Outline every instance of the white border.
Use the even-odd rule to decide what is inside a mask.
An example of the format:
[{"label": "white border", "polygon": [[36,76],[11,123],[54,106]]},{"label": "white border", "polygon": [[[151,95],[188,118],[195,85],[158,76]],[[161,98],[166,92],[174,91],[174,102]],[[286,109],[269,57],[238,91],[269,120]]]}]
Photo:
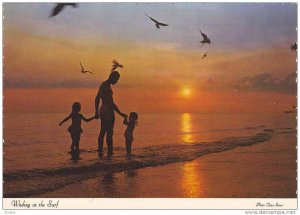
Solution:
[{"label": "white border", "polygon": [[[61,198],[57,199],[50,199],[56,201],[59,200],[59,209],[138,209],[211,209],[213,210],[200,211],[206,214],[246,214],[246,212],[230,210],[223,211],[223,209],[259,210],[256,214],[272,214],[270,213],[263,213],[265,209],[276,210],[279,208],[256,207],[257,202],[265,202],[276,203],[277,202],[285,206],[278,210],[296,209],[298,208],[298,199],[274,199],[234,198],[236,199],[228,198],[212,199],[204,198],[174,198],[170,199],[152,198],[132,198],[128,199],[116,198],[111,199],[107,198],[98,198],[94,199],[84,198],[79,198],[75,199],[71,198]],[[15,199],[3,198],[0,204],[1,204],[2,211],[6,214],[51,214],[54,212],[58,214],[66,214],[70,213],[75,214],[82,214],[82,211],[50,210],[37,211],[33,210],[18,210],[21,208],[12,208],[11,203],[12,200],[19,200]],[[173,215],[176,214],[199,214],[199,211],[181,211],[168,212],[164,211],[155,211],[155,214],[169,213]],[[279,3],[298,3],[298,1],[291,1],[265,0],[262,2]],[[37,202],[42,200],[47,201],[49,199],[31,198],[18,199],[20,200],[33,201]],[[121,214],[140,214],[142,211],[122,211]],[[119,214],[120,211],[106,210],[102,213],[109,214]],[[206,3],[217,2],[228,2],[237,3],[243,1],[227,1],[213,0]],[[177,0],[172,1],[158,0],[146,1],[149,2],[181,2]],[[0,85],[2,89],[0,93],[3,99],[3,78],[2,75]],[[0,115],[3,119],[3,100],[0,101],[1,110]],[[102,212],[89,210],[88,214],[98,214]],[[0,134],[3,140],[3,120],[1,125]],[[142,214],[153,214],[153,211],[143,211]],[[48,2],[50,1],[36,0],[32,0],[29,2]],[[139,2],[137,1],[123,0],[117,2]],[[112,1],[85,1],[88,2],[114,2]],[[263,1],[246,1],[249,3],[261,2]],[[17,1],[5,1],[8,2],[26,2],[21,0]],[[3,148],[1,143],[0,149],[3,154]],[[200,1],[190,0],[187,2],[198,2]],[[2,159],[0,159],[0,165],[3,166]],[[71,2],[81,2],[83,1],[74,0]],[[1,17],[3,4],[1,4]],[[299,87],[297,90],[297,95],[299,95]],[[299,103],[297,98],[297,107],[299,107]],[[222,211],[216,211],[212,209],[219,209]],[[62,2],[57,0],[52,1],[53,2]],[[299,157],[299,150],[297,153],[297,157]],[[3,175],[1,174],[1,180],[3,180]],[[1,50],[1,55],[3,56],[2,48]],[[2,22],[1,22],[0,26],[3,27]],[[276,215],[281,213],[272,213]],[[3,42],[1,33],[0,37]],[[299,10],[299,3],[298,5],[298,12]],[[299,15],[298,17],[298,24],[299,22]],[[3,74],[3,68],[1,68]]]},{"label": "white border", "polygon": [[[249,209],[270,210],[288,210],[297,209],[297,198],[292,199],[288,198],[283,199],[263,198],[238,198],[240,199],[232,198],[23,198],[4,198],[3,201],[4,205],[4,209],[20,210],[21,209],[29,209],[33,210],[37,209],[41,210],[42,209],[241,209],[245,210]],[[13,205],[15,201],[19,201],[24,207],[15,206]],[[49,201],[53,202],[52,207],[48,206]],[[44,206],[39,206],[39,205],[43,200]],[[38,206],[32,207],[33,203],[34,203]],[[29,208],[26,208],[25,205],[29,205]]]}]

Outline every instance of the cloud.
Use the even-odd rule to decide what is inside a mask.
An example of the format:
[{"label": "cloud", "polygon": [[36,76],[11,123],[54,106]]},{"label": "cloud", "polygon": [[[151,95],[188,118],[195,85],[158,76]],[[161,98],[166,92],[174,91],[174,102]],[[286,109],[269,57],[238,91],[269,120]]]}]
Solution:
[{"label": "cloud", "polygon": [[296,81],[296,73],[293,72],[281,79],[274,77],[269,73],[261,73],[251,77],[246,77],[236,83],[235,86],[236,87],[240,89],[250,89],[254,90],[271,91],[279,92],[292,93],[296,93],[297,86]]},{"label": "cloud", "polygon": [[[23,78],[18,79],[14,78],[5,78],[3,82],[4,88],[35,88],[39,89],[48,88],[93,88],[97,89],[100,85],[105,79],[100,79],[96,80],[86,79],[78,80],[80,79],[72,80],[61,80],[55,79],[49,80],[45,79],[39,80],[30,80]],[[146,88],[150,90],[155,88],[168,89],[178,89],[179,84],[171,79],[160,79],[156,76],[152,77],[148,76],[143,79],[139,79],[138,82],[128,81],[124,83],[122,79],[116,86],[118,88],[140,88],[138,89]]]},{"label": "cloud", "polygon": [[98,87],[100,83],[99,81],[94,81],[88,80],[90,81],[80,80],[70,80],[56,81],[58,80],[52,81],[43,81],[45,80],[33,82],[29,80],[22,80],[10,79],[6,79],[8,80],[4,80],[4,87],[7,88],[85,88]]}]

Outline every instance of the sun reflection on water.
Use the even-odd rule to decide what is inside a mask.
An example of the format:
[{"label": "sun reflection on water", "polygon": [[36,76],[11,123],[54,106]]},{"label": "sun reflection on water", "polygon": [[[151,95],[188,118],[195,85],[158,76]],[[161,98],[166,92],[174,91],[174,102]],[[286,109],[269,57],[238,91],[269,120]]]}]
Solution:
[{"label": "sun reflection on water", "polygon": [[182,186],[184,193],[186,197],[199,197],[201,193],[201,188],[200,190],[201,184],[201,176],[199,170],[199,164],[197,161],[193,161],[185,164],[182,169],[183,174],[182,179]]},{"label": "sun reflection on water", "polygon": [[[184,165],[182,169],[182,174],[183,172],[182,179],[182,187],[184,191],[186,197],[199,197],[200,193],[200,188],[199,190],[201,183],[200,176],[198,171],[199,169],[199,164],[195,161],[191,162],[189,162]],[[190,133],[193,131],[192,118],[191,114],[187,113],[183,113],[181,119],[181,132],[183,133],[182,138],[183,142],[187,143],[191,143],[195,142],[194,136]]]},{"label": "sun reflection on water", "polygon": [[181,119],[181,132],[183,133],[182,138],[183,142],[187,143],[191,143],[195,141],[192,134],[191,135],[192,129],[192,125],[191,114],[187,113],[183,113]]}]

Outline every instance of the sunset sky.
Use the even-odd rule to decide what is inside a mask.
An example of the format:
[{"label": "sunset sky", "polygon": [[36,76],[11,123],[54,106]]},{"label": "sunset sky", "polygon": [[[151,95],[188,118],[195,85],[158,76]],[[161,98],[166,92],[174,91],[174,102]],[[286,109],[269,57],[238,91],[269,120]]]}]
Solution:
[{"label": "sunset sky", "polygon": [[[119,70],[121,77],[118,84],[113,87],[115,101],[121,110],[127,112],[131,111],[163,113],[167,112],[220,113],[279,112],[292,109],[292,105],[296,105],[296,53],[289,48],[297,39],[297,4],[261,3],[121,3],[79,3],[78,8],[67,7],[59,14],[52,18],[48,18],[55,3],[4,3],[3,37],[4,43],[4,111],[11,112],[69,112],[73,101],[81,101],[83,112],[93,112],[94,100],[100,83],[109,76],[112,59],[116,59],[125,67]],[[154,24],[145,14],[170,25],[157,30]],[[199,43],[202,39],[199,29],[206,33],[213,43],[203,46]],[[96,73],[93,75],[80,73],[80,60],[85,68]],[[207,58],[201,59],[205,52],[209,52]]]}]

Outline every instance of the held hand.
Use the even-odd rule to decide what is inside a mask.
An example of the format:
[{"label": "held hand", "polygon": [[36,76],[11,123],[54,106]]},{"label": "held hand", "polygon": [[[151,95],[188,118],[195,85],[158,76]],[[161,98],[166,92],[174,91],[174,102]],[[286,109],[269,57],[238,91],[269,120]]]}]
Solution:
[{"label": "held hand", "polygon": [[127,118],[129,116],[127,114],[123,113],[120,115],[124,118]]}]

